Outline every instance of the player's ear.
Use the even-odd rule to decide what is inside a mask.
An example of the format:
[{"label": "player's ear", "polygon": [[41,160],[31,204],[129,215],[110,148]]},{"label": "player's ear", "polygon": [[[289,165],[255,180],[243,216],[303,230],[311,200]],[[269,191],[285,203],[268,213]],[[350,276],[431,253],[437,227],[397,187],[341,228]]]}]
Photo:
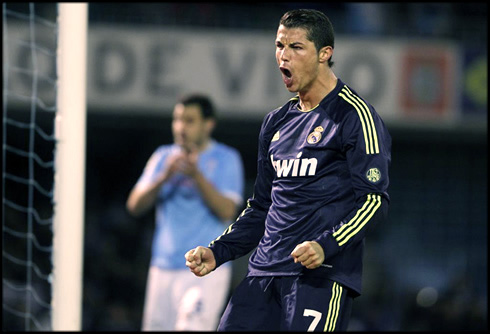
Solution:
[{"label": "player's ear", "polygon": [[211,134],[213,132],[216,125],[216,120],[212,118],[208,118],[205,123],[208,134]]},{"label": "player's ear", "polygon": [[319,52],[319,61],[322,63],[326,63],[332,57],[333,53],[333,48],[330,46],[324,46],[326,47],[322,47]]}]

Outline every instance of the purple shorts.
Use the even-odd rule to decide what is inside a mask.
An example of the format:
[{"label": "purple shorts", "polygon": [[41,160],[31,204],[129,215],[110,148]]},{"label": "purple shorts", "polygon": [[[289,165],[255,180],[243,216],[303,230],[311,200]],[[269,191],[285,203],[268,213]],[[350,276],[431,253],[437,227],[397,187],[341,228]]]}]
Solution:
[{"label": "purple shorts", "polygon": [[338,283],[324,278],[301,276],[273,276],[263,277],[246,277],[236,288],[226,308],[219,324],[218,331],[346,331],[351,313],[353,297],[349,290]]}]

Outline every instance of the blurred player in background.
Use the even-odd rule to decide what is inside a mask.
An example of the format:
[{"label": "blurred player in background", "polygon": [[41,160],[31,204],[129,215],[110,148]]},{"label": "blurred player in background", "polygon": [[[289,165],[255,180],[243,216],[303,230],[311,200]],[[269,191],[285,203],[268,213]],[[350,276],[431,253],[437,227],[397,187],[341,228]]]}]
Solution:
[{"label": "blurred player in background", "polygon": [[215,274],[203,280],[191,275],[182,259],[187,250],[197,244],[207,243],[222,232],[236,216],[237,210],[243,201],[244,175],[242,160],[237,150],[216,141],[211,137],[216,121],[214,108],[209,98],[201,95],[190,95],[180,100],[174,107],[172,125],[174,143],[158,147],[149,160],[141,176],[132,190],[127,201],[127,210],[137,217],[156,205],[156,226],[152,248],[152,256],[148,276],[144,309],[142,331],[173,330],[216,330],[219,319],[226,303],[231,282],[231,265],[220,267]]},{"label": "blurred player in background", "polygon": [[276,58],[286,89],[298,94],[283,106],[269,113],[264,119],[259,137],[257,175],[253,196],[248,201],[246,208],[234,223],[207,247],[199,246],[186,252],[186,264],[196,276],[205,276],[229,261],[245,255],[256,247],[249,260],[247,276],[236,288],[221,319],[218,331],[345,331],[348,327],[353,298],[361,294],[363,246],[366,233],[386,217],[389,200],[387,190],[389,183],[388,172],[391,159],[391,138],[383,122],[373,107],[333,73],[334,31],[329,19],[321,12],[314,10],[293,10],[284,14],[280,21],[276,38]]}]

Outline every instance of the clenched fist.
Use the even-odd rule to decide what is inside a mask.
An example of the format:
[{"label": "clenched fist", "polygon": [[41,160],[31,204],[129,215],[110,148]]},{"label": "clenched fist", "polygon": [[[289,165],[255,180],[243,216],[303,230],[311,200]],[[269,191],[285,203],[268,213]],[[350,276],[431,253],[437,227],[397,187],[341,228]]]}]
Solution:
[{"label": "clenched fist", "polygon": [[185,256],[186,262],[186,266],[197,276],[201,277],[206,275],[216,268],[216,261],[213,253],[211,249],[205,247],[199,246],[186,252]]},{"label": "clenched fist", "polygon": [[315,241],[305,241],[295,247],[291,254],[294,259],[294,263],[300,263],[308,269],[314,269],[320,266],[323,262],[325,258],[323,248]]}]

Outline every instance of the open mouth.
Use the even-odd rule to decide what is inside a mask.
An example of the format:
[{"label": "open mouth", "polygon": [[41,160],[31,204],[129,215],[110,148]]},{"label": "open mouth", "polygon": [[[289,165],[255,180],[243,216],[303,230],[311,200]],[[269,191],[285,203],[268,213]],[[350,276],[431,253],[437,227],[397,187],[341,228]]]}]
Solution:
[{"label": "open mouth", "polygon": [[280,67],[280,70],[283,76],[283,81],[286,86],[286,87],[290,88],[292,86],[293,82],[292,78],[292,74],[290,70],[286,68],[282,67]]},{"label": "open mouth", "polygon": [[283,74],[288,78],[291,78],[292,77],[292,73],[287,69],[282,67],[280,69]]}]

